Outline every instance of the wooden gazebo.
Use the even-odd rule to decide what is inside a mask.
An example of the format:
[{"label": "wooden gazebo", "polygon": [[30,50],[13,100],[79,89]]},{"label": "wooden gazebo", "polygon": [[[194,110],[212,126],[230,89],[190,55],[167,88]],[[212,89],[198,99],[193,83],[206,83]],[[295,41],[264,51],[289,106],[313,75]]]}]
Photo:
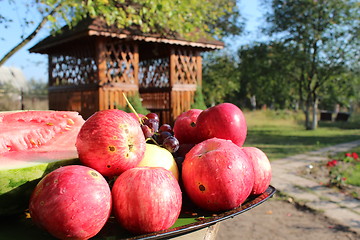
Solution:
[{"label": "wooden gazebo", "polygon": [[58,110],[72,110],[80,112],[83,117],[87,118],[98,110],[113,109],[126,104],[122,94],[123,92],[128,96],[139,93],[142,99],[142,105],[151,111],[158,113],[162,122],[172,123],[176,116],[190,108],[197,87],[202,81],[202,59],[200,52],[224,48],[223,42],[214,40],[202,39],[191,41],[176,37],[167,37],[151,34],[144,34],[134,29],[129,30],[119,29],[113,26],[109,26],[103,21],[99,19],[86,19],[73,28],[64,27],[60,34],[48,37],[38,43],[28,51],[36,53],[48,54],[49,91],[49,109]]}]

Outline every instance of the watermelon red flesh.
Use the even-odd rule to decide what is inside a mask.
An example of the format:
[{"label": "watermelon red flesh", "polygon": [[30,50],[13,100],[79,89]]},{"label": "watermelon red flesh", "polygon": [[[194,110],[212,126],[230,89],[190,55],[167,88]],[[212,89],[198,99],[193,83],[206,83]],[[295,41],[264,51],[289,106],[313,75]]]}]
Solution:
[{"label": "watermelon red flesh", "polygon": [[3,153],[11,151],[17,151],[38,148],[46,144],[58,135],[72,130],[72,128],[83,124],[84,120],[79,116],[77,112],[57,111],[27,111],[23,112],[17,112],[9,114],[4,113],[0,114],[0,126],[1,130],[0,135],[0,153]]},{"label": "watermelon red flesh", "polygon": [[11,151],[4,153],[0,154],[0,175],[1,177],[1,172],[12,169],[17,169],[25,167],[23,166],[29,167],[47,163],[64,159],[74,159],[78,158],[77,150],[75,146],[75,140],[80,129],[79,126],[78,128],[74,128],[74,130],[58,136],[47,143],[47,145],[44,145],[38,148],[33,148],[28,150],[18,151]]},{"label": "watermelon red flesh", "polygon": [[[77,113],[69,112],[39,111],[31,111],[31,119],[29,113],[24,117],[24,121],[15,120],[18,124],[3,125],[4,115],[9,116],[8,120],[16,118],[10,118],[10,114],[0,113],[0,126],[8,130],[0,133],[0,141],[5,142],[4,138],[10,139],[9,131],[13,134],[13,139],[21,139],[23,132],[28,133],[35,128],[41,130],[41,125],[44,129],[43,121],[36,119],[36,114],[39,114],[39,119],[53,120],[43,115],[49,114],[56,117],[66,115],[72,120],[65,120],[72,123],[71,128],[63,131],[59,131],[55,134],[50,133],[53,137],[45,143],[25,150],[17,151],[14,150],[0,153],[0,215],[8,215],[18,213],[24,210],[27,206],[30,195],[37,182],[45,175],[51,171],[61,166],[72,164],[79,163],[77,151],[75,145],[77,135],[84,121]],[[24,124],[28,126],[28,131],[23,130],[27,128],[25,128]],[[63,124],[64,121],[60,121],[60,125]],[[22,119],[17,115],[17,119]],[[57,121],[52,121],[55,125]],[[20,132],[15,130],[20,128]],[[10,126],[15,127],[11,130]],[[56,126],[59,130],[61,127]],[[21,113],[28,113],[26,112],[18,112]],[[46,135],[44,139],[48,138]]]}]

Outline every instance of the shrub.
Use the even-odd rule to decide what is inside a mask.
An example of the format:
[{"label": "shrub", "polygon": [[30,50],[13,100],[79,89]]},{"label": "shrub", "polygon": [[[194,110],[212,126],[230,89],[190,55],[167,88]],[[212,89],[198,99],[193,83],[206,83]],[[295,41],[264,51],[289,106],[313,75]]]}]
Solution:
[{"label": "shrub", "polygon": [[207,109],[207,107],[205,103],[202,91],[202,87],[198,85],[196,89],[196,91],[194,97],[194,101],[191,105],[191,108],[194,109],[199,109],[203,110]]},{"label": "shrub", "polygon": [[[150,111],[145,108],[142,104],[142,102],[139,94],[137,92],[136,94],[129,96],[127,96],[128,99],[131,104],[136,111],[137,113],[145,115],[150,112]],[[132,112],[131,108],[127,105],[124,107],[118,106],[117,109],[122,110],[129,113]]]}]

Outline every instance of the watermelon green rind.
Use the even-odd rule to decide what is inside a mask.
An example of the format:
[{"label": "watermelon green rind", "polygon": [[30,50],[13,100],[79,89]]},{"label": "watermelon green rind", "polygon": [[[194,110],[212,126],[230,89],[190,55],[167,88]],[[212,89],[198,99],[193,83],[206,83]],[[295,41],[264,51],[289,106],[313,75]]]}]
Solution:
[{"label": "watermelon green rind", "polygon": [[40,163],[32,166],[21,168],[16,169],[0,170],[0,216],[7,215],[12,215],[20,213],[27,209],[29,200],[32,192],[36,185],[45,175],[54,170],[62,166],[74,164],[80,164],[79,158],[75,157],[74,158],[64,159],[63,160],[46,163]]},{"label": "watermelon green rind", "polygon": [[28,152],[15,152],[6,156],[1,159],[2,160],[14,161],[13,159],[29,160],[28,163],[24,161],[19,161],[23,167],[4,168],[0,168],[0,195],[7,192],[20,185],[24,183],[41,177],[47,172],[57,166],[67,165],[73,162],[78,161],[78,156],[76,152],[70,151],[65,152],[63,151],[54,151],[50,152],[36,152],[31,155],[30,156],[26,154]]},{"label": "watermelon green rind", "polygon": [[66,149],[60,142],[59,145],[60,150],[52,150],[50,145],[43,148],[44,151],[37,149],[15,152],[10,152],[2,155],[0,159],[0,216],[17,214],[23,212],[28,207],[28,203],[32,192],[38,182],[48,173],[59,167],[72,164],[80,164],[77,152],[75,147]]}]

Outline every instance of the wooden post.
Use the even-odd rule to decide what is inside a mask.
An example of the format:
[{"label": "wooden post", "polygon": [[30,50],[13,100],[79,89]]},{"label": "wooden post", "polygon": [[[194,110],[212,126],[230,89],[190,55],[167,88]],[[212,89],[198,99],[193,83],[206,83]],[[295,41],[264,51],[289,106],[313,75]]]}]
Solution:
[{"label": "wooden post", "polygon": [[50,54],[48,54],[48,94],[47,92],[48,98],[48,109],[52,110],[53,108],[53,94],[52,94],[50,89],[53,84],[52,71],[52,55]]},{"label": "wooden post", "polygon": [[48,54],[48,87],[52,86],[54,82],[53,78],[52,77],[52,65],[53,67],[52,60],[52,55],[50,54]]},{"label": "wooden post", "polygon": [[24,104],[24,92],[22,88],[21,89],[20,96],[20,100],[21,110],[24,110],[25,109]]},{"label": "wooden post", "polygon": [[202,58],[199,51],[196,52],[197,68],[197,84],[198,86],[202,86]]},{"label": "wooden post", "polygon": [[170,52],[169,69],[169,75],[170,91],[169,96],[170,116],[171,122],[174,120],[176,108],[176,100],[174,97],[175,93],[173,91],[173,87],[175,83],[176,71],[175,73],[176,69],[175,66],[176,56],[174,47],[172,47]]},{"label": "wooden post", "polygon": [[170,87],[171,89],[174,85],[175,83],[176,71],[175,73],[176,69],[175,66],[176,56],[175,49],[173,48],[171,48],[170,57],[169,65],[169,69],[170,73],[169,72]]},{"label": "wooden post", "polygon": [[105,98],[103,86],[104,83],[107,82],[106,70],[107,70],[106,66],[106,62],[105,53],[106,49],[105,45],[106,43],[105,38],[99,36],[96,40],[96,55],[95,59],[97,66],[97,76],[96,83],[98,84],[99,88],[98,92],[99,96],[98,105],[99,103],[99,110],[102,110],[107,109],[106,103],[104,98]]},{"label": "wooden post", "polygon": [[134,53],[133,51],[134,59],[134,63],[133,61],[134,67],[134,77],[135,83],[139,88],[139,54],[138,45],[134,43],[133,48],[134,46]]}]

